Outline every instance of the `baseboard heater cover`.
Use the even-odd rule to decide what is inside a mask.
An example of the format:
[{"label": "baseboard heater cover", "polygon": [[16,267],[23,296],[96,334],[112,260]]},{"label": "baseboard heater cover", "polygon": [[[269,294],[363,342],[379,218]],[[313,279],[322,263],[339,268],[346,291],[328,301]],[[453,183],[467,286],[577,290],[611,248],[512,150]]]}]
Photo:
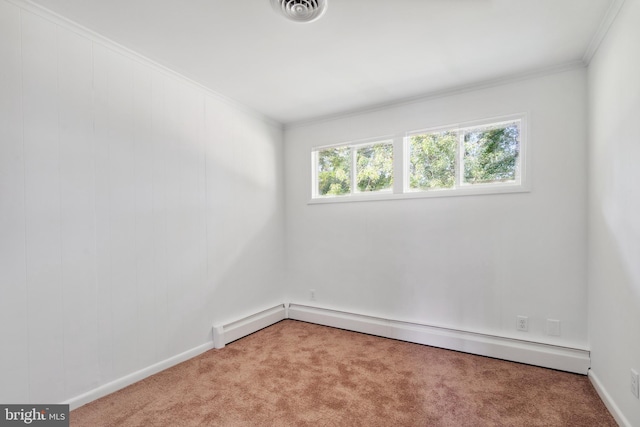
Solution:
[{"label": "baseboard heater cover", "polygon": [[214,348],[219,349],[224,348],[226,344],[234,341],[257,331],[287,318],[287,309],[284,303],[279,305],[233,322],[226,324],[213,326],[213,342]]},{"label": "baseboard heater cover", "polygon": [[551,345],[496,336],[386,319],[309,306],[290,304],[288,308],[288,318],[394,339],[437,347],[538,366],[586,375],[590,366],[590,354],[588,350]]},{"label": "baseboard heater cover", "polygon": [[70,404],[72,410],[143,379],[147,377],[198,355],[212,348],[221,349],[227,344],[285,319],[297,320],[394,339],[528,364],[582,374],[587,374],[590,363],[589,351],[585,350],[544,344],[407,322],[398,321],[322,308],[285,303],[229,323],[213,326],[213,343],[207,343],[118,379],[62,403]]},{"label": "baseboard heater cover", "polygon": [[214,326],[213,333],[213,343],[209,342],[129,374],[77,396],[62,402],[64,404],[69,404],[72,411],[88,403],[112,393],[148,377],[199,355],[213,348],[222,348],[226,344],[257,331],[286,318],[286,307],[282,304],[225,325]]}]

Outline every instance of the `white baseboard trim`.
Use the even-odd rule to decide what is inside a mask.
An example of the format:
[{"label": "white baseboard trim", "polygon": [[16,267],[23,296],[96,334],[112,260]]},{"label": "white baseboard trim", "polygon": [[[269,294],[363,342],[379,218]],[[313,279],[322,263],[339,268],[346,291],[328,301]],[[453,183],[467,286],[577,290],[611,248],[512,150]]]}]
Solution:
[{"label": "white baseboard trim", "polygon": [[69,406],[69,410],[73,410],[95,400],[117,391],[159,372],[186,361],[214,348],[221,348],[229,343],[280,321],[286,318],[286,308],[283,304],[257,313],[234,322],[223,325],[213,326],[213,342],[209,342],[147,367],[115,380],[61,403]]},{"label": "white baseboard trim", "polygon": [[213,335],[213,342],[209,342],[157,363],[132,373],[65,401],[60,403],[70,405],[70,410],[76,409],[84,405],[128,386],[143,379],[190,359],[214,348],[222,348],[229,343],[280,321],[286,318],[286,306],[282,304],[225,325],[214,326]]},{"label": "white baseboard trim", "polygon": [[618,424],[622,427],[632,427],[631,423],[629,422],[611,396],[607,391],[593,370],[590,369],[588,373],[588,377],[595,389],[601,399]]},{"label": "white baseboard trim", "polygon": [[287,311],[284,303],[274,307],[225,325],[218,325],[213,327],[213,332],[214,348],[221,349],[227,344],[287,318]]},{"label": "white baseboard trim", "polygon": [[[190,359],[213,348],[220,349],[227,344],[287,318],[379,336],[469,353],[583,374],[587,374],[591,362],[588,350],[570,348],[501,337],[375,317],[295,304],[282,304],[226,324],[213,326],[213,343],[207,343],[125,376],[61,403],[69,404],[71,410],[75,409],[159,372]],[[601,397],[618,422],[625,426],[629,425],[616,406],[592,373],[588,372]]]},{"label": "white baseboard trim", "polygon": [[288,317],[292,319],[395,339],[490,357],[586,375],[590,366],[590,354],[587,350],[564,347],[483,334],[386,319],[296,304],[290,304],[288,308]]},{"label": "white baseboard trim", "polygon": [[86,404],[124,388],[157,373],[197,356],[213,348],[213,344],[209,342],[199,346],[132,373],[108,383],[75,397],[60,403],[70,405],[70,410],[76,409]]}]

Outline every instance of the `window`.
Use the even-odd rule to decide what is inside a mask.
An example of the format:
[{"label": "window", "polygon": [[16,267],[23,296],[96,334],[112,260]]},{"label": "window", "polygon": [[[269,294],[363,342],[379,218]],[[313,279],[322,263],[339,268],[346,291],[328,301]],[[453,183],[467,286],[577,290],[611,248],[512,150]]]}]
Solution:
[{"label": "window", "polygon": [[326,197],[350,195],[361,193],[390,192],[393,186],[393,144],[391,140],[359,144],[352,144],[318,149],[313,152],[314,156],[315,175],[314,197]]},{"label": "window", "polygon": [[[387,139],[380,138],[372,142],[357,142],[314,148],[312,152],[313,182],[312,199],[319,202],[369,200],[526,191],[525,134],[525,115],[518,115],[464,124],[410,132]],[[399,160],[394,162],[394,150]]]},{"label": "window", "polygon": [[409,161],[407,187],[408,191],[425,191],[463,188],[470,186],[505,184],[520,184],[521,180],[520,168],[521,118],[508,121],[470,127],[439,130],[409,134],[406,140]]},{"label": "window", "polygon": [[351,170],[352,164],[350,147],[340,147],[323,150],[318,152],[318,160],[317,164],[318,170],[318,195],[323,196],[337,196],[351,193],[352,186],[351,183]]},{"label": "window", "polygon": [[457,141],[457,133],[449,131],[442,131],[409,136],[409,188],[421,190],[453,188],[455,184]]}]

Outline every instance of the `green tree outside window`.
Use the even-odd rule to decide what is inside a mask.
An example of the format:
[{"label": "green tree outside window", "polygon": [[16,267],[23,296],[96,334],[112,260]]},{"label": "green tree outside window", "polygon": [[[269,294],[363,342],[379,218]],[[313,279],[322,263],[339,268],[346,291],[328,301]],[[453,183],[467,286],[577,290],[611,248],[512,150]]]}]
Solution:
[{"label": "green tree outside window", "polygon": [[455,184],[455,168],[456,148],[458,139],[457,132],[453,131],[440,132],[410,136],[410,146],[409,183],[411,189],[419,189],[424,190],[453,188]]},{"label": "green tree outside window", "polygon": [[504,182],[514,181],[516,177],[516,168],[519,151],[519,127],[515,123],[507,126],[490,129],[476,129],[465,132],[464,137],[464,182],[470,184]]},{"label": "green tree outside window", "polygon": [[351,193],[351,151],[350,147],[341,147],[324,150],[318,152],[318,192],[320,196],[331,195],[342,195]]},{"label": "green tree outside window", "polygon": [[358,190],[362,192],[370,192],[391,189],[393,184],[393,144],[376,144],[357,149],[356,166],[357,175],[356,180]]}]

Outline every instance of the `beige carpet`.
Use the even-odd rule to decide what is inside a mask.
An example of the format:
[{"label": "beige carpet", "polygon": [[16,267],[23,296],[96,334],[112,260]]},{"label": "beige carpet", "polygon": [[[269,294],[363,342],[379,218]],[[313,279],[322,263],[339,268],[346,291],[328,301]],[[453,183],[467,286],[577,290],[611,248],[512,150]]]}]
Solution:
[{"label": "beige carpet", "polygon": [[71,412],[71,426],[391,426],[617,426],[585,376],[556,371],[382,338],[291,320],[285,320],[226,346],[223,350],[213,350]]}]

